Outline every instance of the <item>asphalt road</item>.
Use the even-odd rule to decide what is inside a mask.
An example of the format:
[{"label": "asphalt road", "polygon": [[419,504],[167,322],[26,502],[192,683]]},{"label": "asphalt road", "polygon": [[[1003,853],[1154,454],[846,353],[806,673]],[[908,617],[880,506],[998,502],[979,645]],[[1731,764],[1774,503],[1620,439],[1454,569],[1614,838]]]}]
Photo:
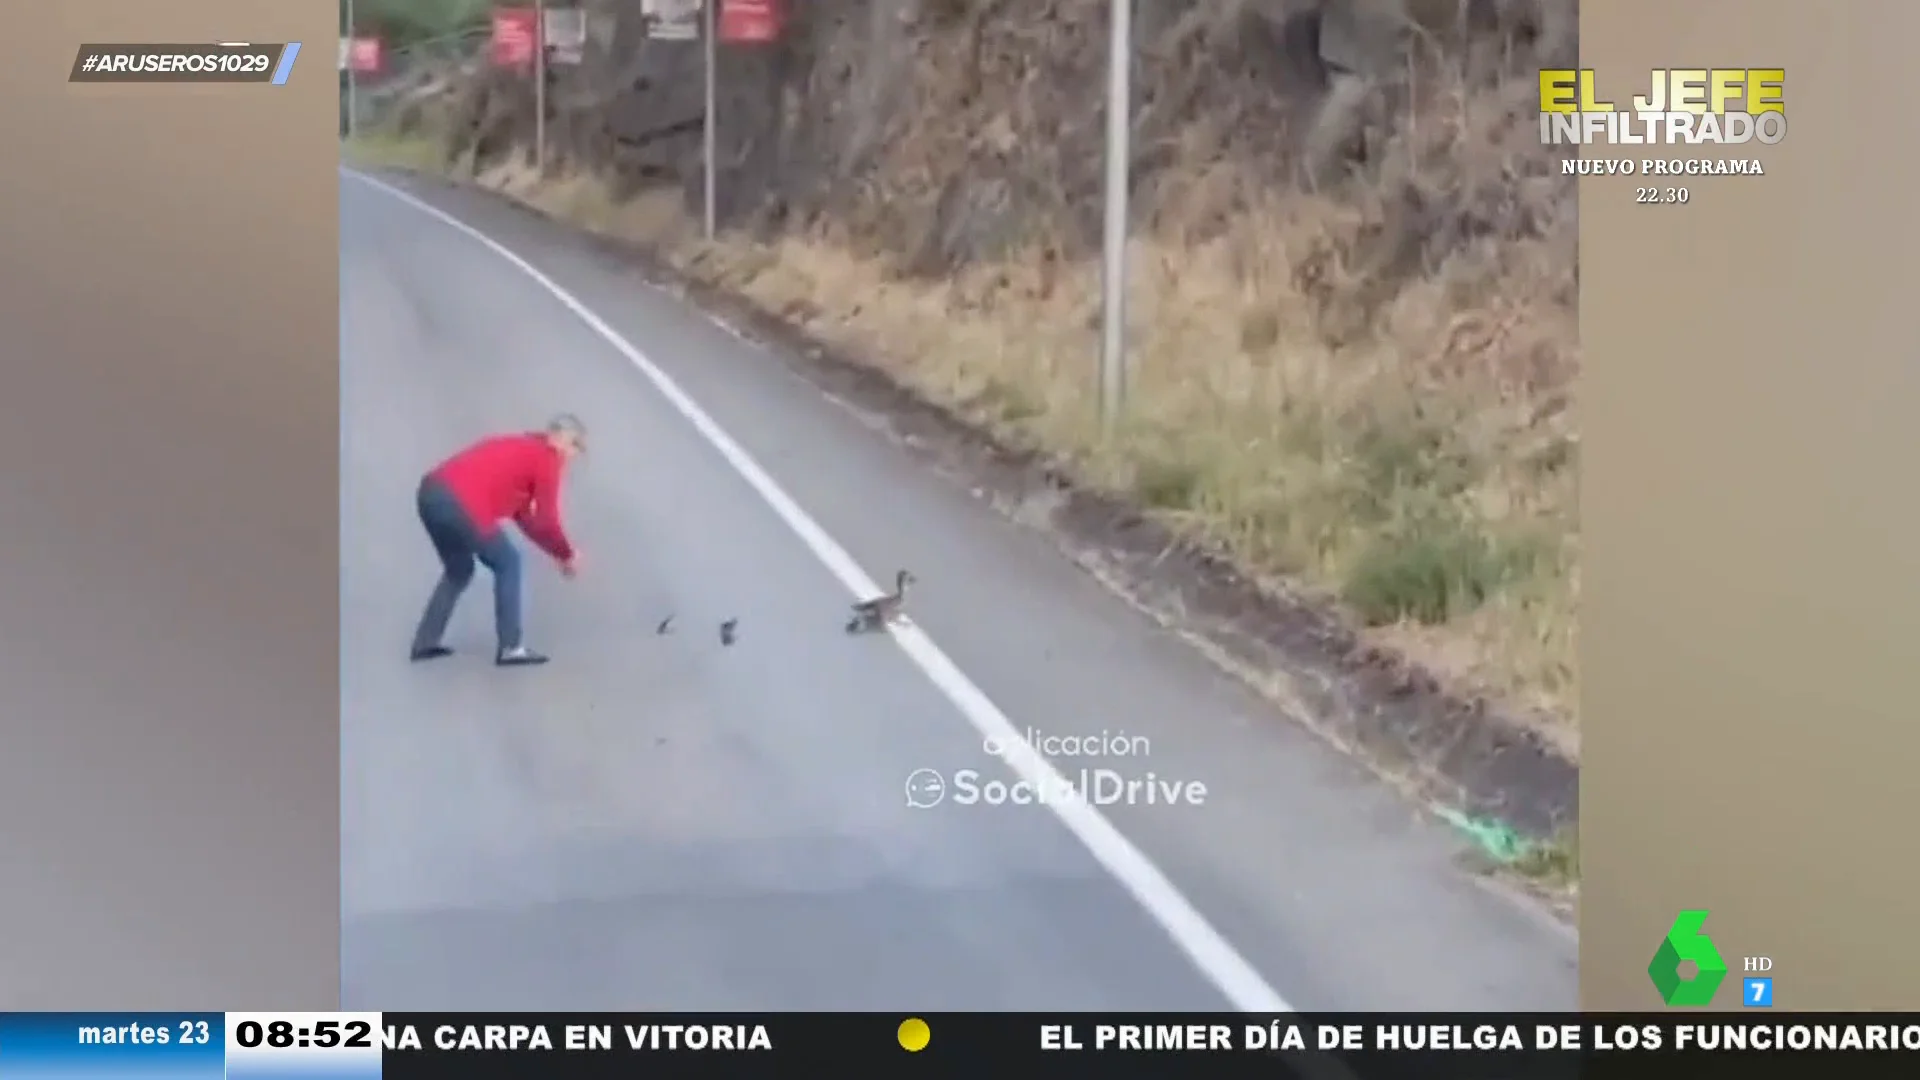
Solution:
[{"label": "asphalt road", "polygon": [[[1075,571],[1048,547],[915,464],[776,362],[560,230],[478,196],[397,182],[515,251],[659,367],[794,503],[783,516],[631,357],[521,267],[397,195],[342,175],[342,979],[344,1007],[386,1009],[1220,1009],[1259,998],[1237,956],[1294,1009],[1574,1008],[1575,942],[1557,925],[1458,869],[1455,839]],[[412,512],[420,471],[479,433],[537,425],[554,410],[577,411],[592,429],[591,452],[571,477],[567,515],[584,554],[583,578],[568,584],[530,554],[529,641],[556,657],[545,669],[501,671],[490,666],[489,579],[482,572],[454,624],[455,657],[418,667],[404,660],[406,640],[437,569]],[[1113,806],[1104,817],[1132,846],[1087,842],[1045,806],[907,805],[905,781],[918,768],[1016,778],[985,751],[976,690],[1016,727],[1050,736],[1124,732],[1134,757],[1052,761],[1207,786],[1204,805]],[[795,507],[876,581],[903,565],[919,574],[912,642],[843,636],[847,575],[791,526]],[[738,644],[721,646],[716,625],[738,617]]]}]

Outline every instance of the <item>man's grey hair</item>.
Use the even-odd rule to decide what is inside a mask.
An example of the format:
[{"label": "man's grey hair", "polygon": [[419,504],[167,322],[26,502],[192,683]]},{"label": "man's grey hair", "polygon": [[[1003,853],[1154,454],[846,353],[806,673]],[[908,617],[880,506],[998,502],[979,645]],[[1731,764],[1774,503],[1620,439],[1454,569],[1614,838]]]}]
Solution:
[{"label": "man's grey hair", "polygon": [[585,424],[575,415],[570,413],[562,413],[552,417],[547,426],[548,434],[569,436],[578,441],[584,443],[586,436]]}]

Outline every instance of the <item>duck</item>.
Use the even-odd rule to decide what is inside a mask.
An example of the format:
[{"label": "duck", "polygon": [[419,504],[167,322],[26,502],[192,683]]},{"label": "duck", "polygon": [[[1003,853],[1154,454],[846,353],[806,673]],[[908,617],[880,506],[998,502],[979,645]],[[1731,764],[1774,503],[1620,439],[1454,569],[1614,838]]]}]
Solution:
[{"label": "duck", "polygon": [[854,634],[879,629],[896,621],[903,607],[908,587],[917,580],[910,571],[903,569],[897,572],[895,589],[890,593],[859,602],[852,606],[853,615],[845,627],[847,633]]}]

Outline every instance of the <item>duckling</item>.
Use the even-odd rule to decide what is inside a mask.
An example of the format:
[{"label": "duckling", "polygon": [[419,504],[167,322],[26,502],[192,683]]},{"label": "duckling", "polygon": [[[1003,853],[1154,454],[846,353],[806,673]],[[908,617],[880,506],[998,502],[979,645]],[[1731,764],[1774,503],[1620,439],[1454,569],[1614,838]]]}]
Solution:
[{"label": "duckling", "polygon": [[896,574],[896,586],[893,592],[857,603],[852,606],[853,615],[845,627],[847,633],[854,634],[880,629],[897,621],[903,607],[908,587],[917,580],[908,570],[902,569]]}]

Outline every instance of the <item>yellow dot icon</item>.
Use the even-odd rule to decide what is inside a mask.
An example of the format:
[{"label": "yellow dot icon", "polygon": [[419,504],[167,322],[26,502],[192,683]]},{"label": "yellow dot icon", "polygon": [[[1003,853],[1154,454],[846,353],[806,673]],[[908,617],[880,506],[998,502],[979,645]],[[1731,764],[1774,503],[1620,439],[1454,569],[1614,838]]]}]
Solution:
[{"label": "yellow dot icon", "polygon": [[897,1035],[899,1045],[908,1052],[918,1052],[926,1048],[930,1041],[930,1031],[926,1022],[918,1018],[908,1018],[899,1025]]}]

